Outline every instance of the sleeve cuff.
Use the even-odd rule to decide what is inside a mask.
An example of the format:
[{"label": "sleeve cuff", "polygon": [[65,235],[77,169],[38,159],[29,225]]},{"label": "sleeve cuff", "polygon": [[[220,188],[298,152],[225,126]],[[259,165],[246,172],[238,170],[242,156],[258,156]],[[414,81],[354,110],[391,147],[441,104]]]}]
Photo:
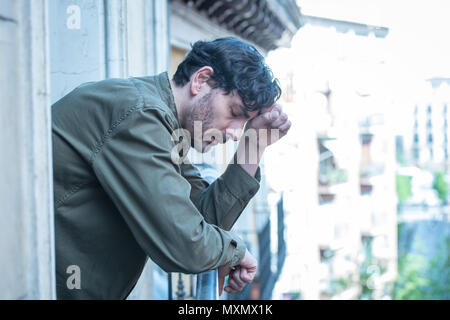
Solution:
[{"label": "sleeve cuff", "polygon": [[237,164],[229,164],[227,168],[222,177],[231,194],[236,198],[241,200],[248,201],[258,192],[260,185],[261,178],[260,167],[256,170],[255,177],[252,176],[243,169],[241,165]]},{"label": "sleeve cuff", "polygon": [[231,268],[236,266],[240,264],[241,261],[244,257],[246,251],[246,247],[241,239],[240,239],[236,236],[235,235],[233,241],[232,239],[228,248],[227,257],[228,255],[227,264],[224,266]]}]

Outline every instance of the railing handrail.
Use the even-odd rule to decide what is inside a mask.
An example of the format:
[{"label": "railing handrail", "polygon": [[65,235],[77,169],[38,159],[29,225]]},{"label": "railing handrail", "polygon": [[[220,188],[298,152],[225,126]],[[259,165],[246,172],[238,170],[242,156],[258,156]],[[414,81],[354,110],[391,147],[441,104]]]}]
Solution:
[{"label": "railing handrail", "polygon": [[216,270],[211,270],[203,272],[197,275],[197,279],[196,300],[218,300],[219,295],[218,292],[219,291],[218,284],[218,269],[214,269]]}]

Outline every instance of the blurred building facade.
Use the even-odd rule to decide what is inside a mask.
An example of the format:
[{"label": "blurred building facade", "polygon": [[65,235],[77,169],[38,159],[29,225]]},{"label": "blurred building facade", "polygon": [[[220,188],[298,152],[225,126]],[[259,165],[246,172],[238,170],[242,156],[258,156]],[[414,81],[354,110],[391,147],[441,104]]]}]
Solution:
[{"label": "blurred building facade", "polygon": [[420,167],[427,167],[440,170],[447,170],[449,167],[449,143],[450,131],[449,127],[450,87],[450,79],[446,78],[432,78],[422,83],[421,90],[423,94],[414,106],[412,119],[409,133],[404,138],[409,140],[404,141],[407,148],[405,161]]},{"label": "blurred building facade", "polygon": [[[1,229],[1,262],[0,298],[55,299],[53,236],[53,208],[50,105],[59,99],[81,83],[109,78],[151,75],[168,70],[173,74],[175,66],[181,61],[193,42],[231,35],[240,37],[252,43],[264,54],[281,46],[288,46],[294,34],[302,25],[301,12],[293,0],[231,1],[175,0],[171,1],[127,0],[63,0],[59,1],[37,0],[4,0],[0,8],[0,64],[3,71],[0,79],[1,117],[3,133],[0,138],[0,144],[6,152],[0,159],[4,168],[9,168],[0,185],[0,200],[5,206],[2,212],[5,223]],[[282,267],[283,237],[283,202],[280,194],[272,206],[268,204],[264,176],[260,192],[244,213],[236,228],[247,242],[251,251],[259,258],[261,267],[268,265],[269,269],[261,269],[259,284],[249,288],[240,297],[270,298],[275,281]],[[149,261],[129,299],[165,299],[169,297],[168,278],[172,279],[173,297],[185,298],[193,291],[186,275],[167,275],[153,263]],[[204,170],[213,169],[210,174],[205,170],[205,175],[214,176],[224,168],[224,163],[205,165]],[[272,249],[267,256],[266,251],[268,243]],[[277,220],[271,223],[271,215]]]},{"label": "blurred building facade", "polygon": [[[266,174],[269,186],[285,190],[285,208],[288,244],[285,271],[275,289],[277,298],[332,299],[353,299],[388,298],[397,270],[396,200],[395,185],[395,142],[392,119],[386,111],[392,105],[379,82],[383,74],[383,42],[388,32],[386,28],[324,18],[304,16],[306,24],[299,32],[293,42],[294,59],[287,51],[274,53],[269,61],[279,65],[274,70],[284,74],[286,108],[293,123],[292,132],[282,148],[285,154],[281,161],[278,152],[266,157],[266,165],[290,168],[301,168],[295,173],[288,169]],[[291,180],[290,184],[283,184],[280,175]],[[291,61],[283,65],[281,61]]]}]

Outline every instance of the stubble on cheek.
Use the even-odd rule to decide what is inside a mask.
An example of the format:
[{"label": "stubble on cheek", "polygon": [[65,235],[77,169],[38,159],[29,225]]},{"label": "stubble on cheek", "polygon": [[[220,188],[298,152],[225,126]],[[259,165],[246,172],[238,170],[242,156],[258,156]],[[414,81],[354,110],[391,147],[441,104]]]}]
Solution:
[{"label": "stubble on cheek", "polygon": [[[191,132],[191,145],[194,146],[195,140],[197,137],[201,140],[202,146],[202,150],[207,145],[203,143],[204,137],[204,133],[212,127],[214,117],[214,113],[212,109],[211,98],[212,93],[208,93],[208,94],[201,98],[199,102],[191,108],[191,112],[187,116],[186,123],[189,128],[188,130]],[[201,133],[195,132],[197,127],[201,127]]]}]

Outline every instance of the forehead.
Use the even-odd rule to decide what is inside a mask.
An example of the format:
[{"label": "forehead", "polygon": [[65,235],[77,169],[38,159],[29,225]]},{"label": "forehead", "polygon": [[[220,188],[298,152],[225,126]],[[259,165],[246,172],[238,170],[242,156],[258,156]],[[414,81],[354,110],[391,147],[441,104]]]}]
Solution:
[{"label": "forehead", "polygon": [[223,92],[223,93],[227,98],[229,103],[231,107],[236,108],[237,111],[241,111],[246,118],[251,119],[255,117],[261,113],[261,111],[260,110],[252,111],[248,111],[244,106],[242,99],[238,93],[234,90],[227,95]]},{"label": "forehead", "polygon": [[236,91],[237,90],[234,90],[227,94],[223,91],[222,92],[227,98],[231,104],[239,105],[243,105],[243,104],[242,100],[240,96]]}]

